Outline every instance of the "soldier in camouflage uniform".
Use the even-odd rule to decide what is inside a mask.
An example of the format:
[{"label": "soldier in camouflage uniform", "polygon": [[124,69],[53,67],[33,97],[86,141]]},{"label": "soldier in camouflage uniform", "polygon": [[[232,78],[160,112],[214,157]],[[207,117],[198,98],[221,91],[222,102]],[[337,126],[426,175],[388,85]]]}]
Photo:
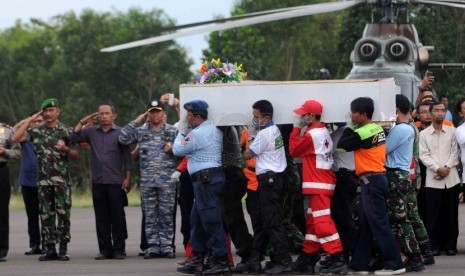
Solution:
[{"label": "soldier in camouflage uniform", "polygon": [[11,192],[10,179],[10,175],[8,165],[9,158],[19,158],[21,154],[19,143],[12,143],[11,139],[12,133],[12,128],[6,124],[0,123],[0,262],[5,262],[9,247],[9,204]]},{"label": "soldier in camouflage uniform", "polygon": [[394,236],[402,247],[404,252],[407,256],[407,260],[404,264],[407,271],[408,272],[425,270],[421,259],[419,245],[414,233],[412,225],[408,218],[407,194],[411,190],[412,186],[409,173],[412,160],[415,135],[415,130],[409,123],[409,118],[410,102],[404,95],[398,94],[396,97],[396,124],[390,131],[386,140],[386,168],[389,185],[387,193],[386,202],[389,217]]},{"label": "soldier in camouflage uniform", "polygon": [[[38,159],[38,188],[40,212],[43,240],[46,247],[46,252],[38,259],[41,261],[57,260],[68,261],[67,245],[70,240],[70,220],[71,198],[71,186],[68,165],[70,158],[75,159],[79,156],[75,145],[71,144],[68,138],[74,129],[65,125],[58,120],[60,114],[59,101],[55,98],[51,98],[44,101],[41,106],[41,111],[27,118],[24,124],[19,127],[13,136],[13,141],[20,141],[25,136],[34,144]],[[35,121],[37,117],[42,114],[45,124],[40,126],[31,126],[31,122]],[[56,243],[59,243],[59,254],[57,254],[55,247]]]},{"label": "soldier in camouflage uniform", "polygon": [[407,203],[407,216],[412,226],[422,254],[423,264],[426,265],[431,265],[435,263],[433,252],[431,250],[430,243],[426,228],[422,219],[420,216],[418,207],[417,198],[417,193],[420,186],[420,180],[417,179],[420,173],[419,170],[419,130],[416,126],[412,119],[410,119],[410,125],[414,128],[415,132],[415,136],[413,154],[414,159],[416,167],[414,169],[414,178],[412,182],[409,190],[406,197]]},{"label": "soldier in camouflage uniform", "polygon": [[[148,246],[144,258],[148,259],[161,257],[166,258],[175,258],[175,249],[172,243],[175,229],[174,218],[176,203],[175,197],[176,193],[176,187],[171,181],[171,176],[175,170],[176,166],[174,157],[172,153],[172,143],[175,137],[176,128],[164,122],[164,106],[162,102],[155,100],[149,102],[146,112],[140,115],[133,121],[126,125],[122,130],[119,140],[122,144],[138,143],[139,147],[140,165],[140,182],[142,198],[142,208],[145,215],[145,229]],[[148,116],[148,122],[139,128],[137,125],[145,121],[146,116]]]}]

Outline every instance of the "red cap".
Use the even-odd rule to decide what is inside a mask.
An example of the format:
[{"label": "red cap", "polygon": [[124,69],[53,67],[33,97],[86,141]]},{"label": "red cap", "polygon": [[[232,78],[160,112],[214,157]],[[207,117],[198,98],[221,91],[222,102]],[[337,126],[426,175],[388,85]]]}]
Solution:
[{"label": "red cap", "polygon": [[321,104],[317,101],[313,100],[309,100],[305,102],[304,103],[299,109],[294,110],[294,114],[295,113],[298,115],[310,114],[311,113],[317,115],[321,115],[322,113],[323,108]]}]

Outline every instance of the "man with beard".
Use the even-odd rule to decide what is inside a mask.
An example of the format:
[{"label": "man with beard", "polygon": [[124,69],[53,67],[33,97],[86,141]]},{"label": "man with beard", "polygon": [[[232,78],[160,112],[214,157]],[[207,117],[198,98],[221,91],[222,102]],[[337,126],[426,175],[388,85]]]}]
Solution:
[{"label": "man with beard", "polygon": [[[129,146],[122,145],[117,141],[122,129],[114,124],[117,114],[114,106],[109,103],[102,103],[98,108],[98,112],[89,115],[80,120],[74,129],[74,133],[73,138],[79,141],[85,141],[90,143],[91,154],[92,160],[91,164],[92,174],[92,196],[95,215],[99,253],[94,259],[99,260],[112,258],[117,259],[124,259],[126,255],[125,250],[125,241],[127,232],[124,209],[124,198],[121,191],[128,191],[130,187],[130,180],[131,162]],[[97,116],[100,125],[84,126]]]},{"label": "man with beard", "polygon": [[445,117],[446,109],[443,103],[435,102],[430,105],[430,111],[432,114],[432,124],[420,133],[419,148],[419,158],[427,168],[426,172],[425,187],[425,196],[427,200],[426,217],[427,215],[427,229],[431,244],[432,249],[438,256],[440,248],[445,248],[448,255],[456,255],[457,251],[458,225],[458,200],[460,181],[457,170],[459,150],[455,136],[455,128],[443,124]]}]

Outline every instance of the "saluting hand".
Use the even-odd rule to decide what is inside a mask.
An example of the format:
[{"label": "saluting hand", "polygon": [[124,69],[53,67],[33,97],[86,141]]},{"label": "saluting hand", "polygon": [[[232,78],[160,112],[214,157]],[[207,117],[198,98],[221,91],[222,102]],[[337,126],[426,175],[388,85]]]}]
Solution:
[{"label": "saluting hand", "polygon": [[133,122],[136,124],[141,124],[139,123],[145,122],[146,118],[148,114],[148,110],[147,112],[143,112],[145,113],[139,115]]}]

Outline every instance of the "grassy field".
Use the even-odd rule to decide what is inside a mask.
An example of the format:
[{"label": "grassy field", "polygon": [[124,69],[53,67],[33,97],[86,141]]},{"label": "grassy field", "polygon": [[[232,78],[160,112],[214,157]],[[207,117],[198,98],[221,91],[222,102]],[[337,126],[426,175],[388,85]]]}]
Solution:
[{"label": "grassy field", "polygon": [[[92,207],[92,197],[90,191],[84,192],[76,192],[78,191],[72,193],[72,208],[85,208]],[[24,204],[21,193],[19,192],[11,194],[10,205],[10,209],[14,210],[17,209],[24,209]],[[129,206],[140,206],[140,190],[136,188],[133,188],[128,195]]]}]

